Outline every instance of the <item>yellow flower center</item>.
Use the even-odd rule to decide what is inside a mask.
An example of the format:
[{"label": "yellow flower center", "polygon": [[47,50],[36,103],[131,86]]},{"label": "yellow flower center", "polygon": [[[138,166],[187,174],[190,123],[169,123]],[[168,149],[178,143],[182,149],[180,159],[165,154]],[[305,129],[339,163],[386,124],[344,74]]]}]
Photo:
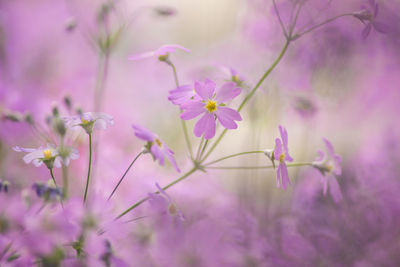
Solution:
[{"label": "yellow flower center", "polygon": [[280,156],[279,160],[281,161],[279,162],[283,162],[285,158],[285,153],[282,153]]},{"label": "yellow flower center", "polygon": [[87,124],[91,121],[87,120],[82,117],[81,116],[81,120],[82,124],[86,125]]},{"label": "yellow flower center", "polygon": [[329,173],[332,172],[333,168],[332,164],[328,164],[327,163],[326,168]]},{"label": "yellow flower center", "polygon": [[217,102],[212,100],[208,100],[208,101],[205,106],[206,109],[211,113],[217,110]]},{"label": "yellow flower center", "polygon": [[52,155],[52,154],[50,149],[47,149],[43,151],[44,159],[47,160],[51,159]]},{"label": "yellow flower center", "polygon": [[160,147],[162,147],[162,142],[157,138],[154,140],[156,144]]},{"label": "yellow flower center", "polygon": [[232,75],[232,81],[236,83],[239,83],[241,81],[238,75],[234,75],[233,77]]}]

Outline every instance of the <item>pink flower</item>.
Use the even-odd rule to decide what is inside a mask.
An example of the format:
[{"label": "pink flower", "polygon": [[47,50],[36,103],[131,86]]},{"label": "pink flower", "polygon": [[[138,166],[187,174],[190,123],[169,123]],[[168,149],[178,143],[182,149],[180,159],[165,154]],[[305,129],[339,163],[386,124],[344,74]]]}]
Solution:
[{"label": "pink flower", "polygon": [[182,46],[176,44],[173,44],[169,45],[164,45],[157,49],[153,51],[144,52],[144,53],[137,54],[128,58],[130,60],[134,60],[134,61],[143,59],[156,56],[161,61],[165,61],[168,57],[169,53],[173,53],[174,52],[178,49],[188,52],[190,52],[190,50]]},{"label": "pink flower", "polygon": [[93,133],[92,132],[93,128],[100,128],[105,130],[110,125],[111,127],[114,123],[113,117],[110,115],[105,113],[99,112],[86,112],[79,115],[65,117],[63,118],[66,123],[68,127],[80,126],[89,134]]},{"label": "pink flower", "polygon": [[323,176],[322,175],[321,181],[323,185],[323,193],[325,196],[328,190],[328,184],[329,186],[329,190],[330,194],[335,202],[338,203],[342,198],[342,194],[338,183],[336,177],[337,176],[341,175],[341,157],[334,153],[334,149],[332,145],[328,140],[324,138],[323,140],[325,144],[328,153],[326,154],[322,151],[318,151],[319,156],[317,158],[312,164],[315,168],[319,170]]},{"label": "pink flower", "polygon": [[159,160],[160,165],[164,165],[164,155],[179,173],[180,171],[174,158],[174,152],[155,134],[143,127],[138,125],[132,125],[136,136],[137,137],[147,142],[146,146],[145,144],[146,151],[152,154],[154,160]]},{"label": "pink flower", "polygon": [[290,184],[290,180],[288,174],[287,166],[286,165],[286,161],[291,162],[293,161],[293,159],[290,155],[288,149],[288,137],[286,129],[279,125],[279,129],[281,137],[281,139],[277,138],[276,137],[275,143],[276,145],[274,151],[274,158],[279,161],[279,165],[277,169],[277,185],[278,189],[282,184],[283,189],[286,190],[287,184]]},{"label": "pink flower", "polygon": [[169,91],[170,96],[169,94],[168,100],[170,100],[173,104],[177,105],[181,105],[191,100],[200,100],[200,99],[196,93],[193,86],[189,85],[182,85],[173,90]]},{"label": "pink flower", "polygon": [[204,139],[210,139],[215,136],[216,122],[217,118],[221,125],[227,129],[236,129],[237,125],[234,121],[241,121],[242,119],[239,113],[233,109],[225,107],[225,102],[233,99],[241,93],[241,89],[237,87],[235,83],[231,82],[224,83],[216,92],[216,85],[212,80],[207,80],[203,83],[199,82],[195,82],[194,89],[200,99],[192,101],[188,101],[180,106],[184,111],[181,115],[182,120],[190,120],[202,114],[204,114],[197,122],[194,128],[194,133],[198,138],[204,134]]},{"label": "pink flower", "polygon": [[372,28],[373,28],[377,31],[382,33],[386,33],[387,31],[387,26],[383,23],[376,20],[376,18],[378,14],[379,9],[378,8],[378,4],[374,1],[376,0],[369,0],[369,6],[362,6],[362,10],[353,14],[353,16],[354,16],[360,20],[365,26],[362,32],[362,36],[364,39],[367,38],[370,33]]}]

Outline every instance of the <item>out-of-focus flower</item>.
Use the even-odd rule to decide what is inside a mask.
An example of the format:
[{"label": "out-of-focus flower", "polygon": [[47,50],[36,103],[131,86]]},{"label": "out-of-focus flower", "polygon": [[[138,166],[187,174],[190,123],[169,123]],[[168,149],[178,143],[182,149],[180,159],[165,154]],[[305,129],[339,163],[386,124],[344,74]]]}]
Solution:
[{"label": "out-of-focus flower", "polygon": [[196,93],[193,86],[191,85],[182,85],[173,90],[169,91],[169,95],[168,100],[170,100],[173,104],[177,105],[181,105],[191,100],[200,100],[199,96]]},{"label": "out-of-focus flower", "polygon": [[385,24],[381,22],[376,20],[379,10],[378,4],[373,0],[368,0],[369,5],[367,6],[363,5],[361,11],[357,12],[354,13],[353,16],[359,19],[365,26],[362,32],[362,36],[363,38],[367,38],[370,33],[372,28],[373,28],[377,31],[382,33],[386,33],[388,28]]},{"label": "out-of-focus flower", "polygon": [[165,61],[169,58],[169,53],[173,53],[178,49],[182,50],[186,52],[190,52],[190,50],[180,45],[175,44],[172,44],[168,45],[164,45],[157,49],[153,51],[150,51],[142,53],[132,56],[127,59],[131,60],[135,60],[134,61],[143,59],[151,57],[157,57],[161,61]]},{"label": "out-of-focus flower", "polygon": [[108,114],[100,112],[86,112],[79,115],[74,116],[64,117],[64,119],[68,127],[80,126],[89,134],[91,134],[94,127],[98,128],[107,129],[108,125],[113,125],[114,121],[112,116]]},{"label": "out-of-focus flower", "polygon": [[312,164],[315,168],[319,170],[323,176],[322,176],[321,180],[323,185],[323,193],[325,196],[328,190],[328,184],[329,186],[329,190],[330,194],[335,202],[339,202],[342,198],[342,194],[338,183],[335,177],[341,175],[341,157],[334,153],[334,149],[332,144],[328,140],[324,138],[323,140],[326,146],[327,154],[322,151],[318,151],[319,156]]},{"label": "out-of-focus flower", "polygon": [[286,190],[287,184],[290,184],[290,180],[288,174],[287,166],[286,165],[286,161],[291,162],[293,161],[293,159],[290,155],[288,149],[288,135],[286,129],[280,125],[279,124],[279,129],[281,137],[281,139],[277,138],[276,139],[275,141],[274,158],[279,161],[279,165],[277,169],[277,175],[276,179],[278,188],[282,185],[283,189]]},{"label": "out-of-focus flower", "polygon": [[293,105],[294,109],[303,117],[306,118],[310,118],[314,116],[317,111],[317,108],[314,102],[310,99],[305,97],[299,97],[301,96],[294,98]]},{"label": "out-of-focus flower", "polygon": [[180,171],[174,158],[174,153],[158,136],[147,129],[141,126],[134,124],[132,126],[135,132],[135,136],[142,140],[147,141],[145,147],[145,151],[151,153],[154,160],[158,160],[160,165],[164,165],[164,155],[179,173]]},{"label": "out-of-focus flower", "polygon": [[156,6],[155,8],[154,6],[154,11],[155,11],[157,15],[166,17],[173,16],[177,14],[177,10],[174,8],[170,6]]},{"label": "out-of-focus flower", "polygon": [[40,183],[34,183],[32,186],[32,188],[35,192],[38,197],[42,198],[42,197],[46,200],[54,200],[59,198],[62,199],[63,197],[62,191],[61,189],[54,186],[52,186]]},{"label": "out-of-focus flower", "polygon": [[0,194],[3,190],[6,194],[8,192],[9,188],[9,183],[8,181],[4,181],[0,180]]},{"label": "out-of-focus flower", "polygon": [[41,147],[36,149],[34,148],[24,148],[17,146],[13,147],[13,150],[17,152],[24,152],[29,153],[23,157],[23,160],[28,164],[32,162],[36,167],[37,167],[41,166],[43,162],[50,169],[52,169],[54,165],[55,167],[60,168],[61,166],[61,158],[56,147],[52,145],[49,144],[45,147]]},{"label": "out-of-focus flower", "polygon": [[185,120],[190,120],[204,113],[204,114],[197,122],[194,128],[194,132],[197,137],[204,135],[204,139],[210,139],[215,136],[216,124],[216,118],[221,124],[221,125],[227,129],[236,129],[237,125],[235,121],[241,121],[242,119],[240,115],[236,110],[226,107],[225,106],[225,102],[233,99],[241,93],[241,89],[237,87],[235,83],[231,82],[224,83],[216,92],[216,85],[212,80],[207,80],[203,83],[199,82],[195,82],[194,88],[197,94],[201,98],[200,100],[190,101],[181,105],[181,108],[185,111],[181,114],[181,118]]},{"label": "out-of-focus flower", "polygon": [[75,160],[79,158],[79,152],[77,149],[70,147],[64,146],[57,148],[58,152],[58,153],[61,158],[64,165],[67,166],[69,165],[71,160]]},{"label": "out-of-focus flower", "polygon": [[157,215],[161,215],[162,216],[167,215],[177,219],[183,221],[184,219],[183,213],[177,208],[177,206],[169,195],[162,189],[158,183],[156,183],[156,186],[159,192],[159,194],[153,193],[149,193],[149,202],[152,208],[155,212]]}]

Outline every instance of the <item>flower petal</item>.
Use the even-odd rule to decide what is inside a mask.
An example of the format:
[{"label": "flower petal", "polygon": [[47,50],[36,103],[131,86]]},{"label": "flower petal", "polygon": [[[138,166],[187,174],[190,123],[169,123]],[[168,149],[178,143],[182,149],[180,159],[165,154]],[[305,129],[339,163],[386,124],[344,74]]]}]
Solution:
[{"label": "flower petal", "polygon": [[180,116],[183,120],[189,120],[194,118],[198,116],[204,112],[206,112],[205,108],[203,103],[196,101],[190,101],[192,102],[188,102],[182,105],[181,106],[182,109],[185,110]]},{"label": "flower petal", "polygon": [[217,91],[215,100],[216,99],[219,103],[222,103],[233,99],[238,96],[241,92],[241,88],[235,86],[237,85],[233,82],[226,82],[228,83],[224,83]]},{"label": "flower petal", "polygon": [[329,188],[330,194],[332,197],[335,203],[336,203],[340,202],[343,198],[340,187],[335,177],[332,176],[328,178],[329,180]]},{"label": "flower petal", "polygon": [[274,155],[275,159],[279,160],[280,157],[282,153],[282,144],[280,139],[278,138],[275,139],[275,144]]},{"label": "flower petal", "polygon": [[194,132],[197,137],[201,137],[201,136],[204,132],[204,138],[208,139],[212,138],[215,134],[215,126],[216,124],[214,119],[214,115],[207,112],[203,115],[203,117],[199,119],[194,128]]},{"label": "flower petal", "polygon": [[145,141],[150,141],[150,142],[154,141],[157,136],[157,135],[153,133],[147,129],[139,125],[133,124],[132,126],[133,130],[134,128],[135,136]]},{"label": "flower petal", "polygon": [[212,98],[215,90],[216,84],[210,80],[207,80],[203,83],[196,81],[194,87],[194,88],[196,92],[202,99],[206,101]]},{"label": "flower petal", "polygon": [[281,164],[280,162],[280,166],[282,166],[281,170],[282,178],[282,186],[285,191],[286,189],[288,184],[290,184],[290,181],[288,173],[287,167],[285,163],[286,162],[282,162]]},{"label": "flower petal", "polygon": [[224,107],[218,107],[217,111],[215,112],[219,121],[222,125],[223,126],[228,129],[236,129],[237,127],[237,125],[234,120],[238,120],[240,121],[242,119],[239,113],[236,111],[230,108]]}]

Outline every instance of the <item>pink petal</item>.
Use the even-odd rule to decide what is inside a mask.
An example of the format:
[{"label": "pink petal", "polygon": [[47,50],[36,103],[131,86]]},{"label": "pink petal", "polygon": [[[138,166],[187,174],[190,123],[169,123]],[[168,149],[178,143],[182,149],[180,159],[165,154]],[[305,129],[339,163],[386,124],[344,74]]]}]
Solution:
[{"label": "pink petal", "polygon": [[241,89],[235,86],[237,85],[233,82],[226,82],[228,83],[224,83],[219,89],[216,94],[216,100],[220,103],[222,103],[230,100],[233,99],[241,93]]},{"label": "pink petal", "polygon": [[191,101],[181,105],[181,107],[184,111],[185,110],[180,116],[183,120],[189,120],[194,118],[206,111],[205,107],[204,109],[204,104],[200,102]]},{"label": "pink petal", "polygon": [[236,129],[237,127],[237,125],[234,120],[241,120],[241,118],[240,114],[236,111],[232,109],[224,107],[218,107],[217,111],[215,112],[216,114],[218,119],[223,126],[228,129]]},{"label": "pink petal", "polygon": [[343,198],[339,185],[335,177],[329,177],[329,188],[330,194],[332,197],[335,203],[336,203],[340,202]]},{"label": "pink petal", "polygon": [[280,164],[277,169],[276,181],[277,183],[277,188],[280,188],[281,172],[281,168],[282,168]]},{"label": "pink petal", "polygon": [[160,55],[164,55],[168,53],[172,53],[176,51],[176,49],[178,49],[182,50],[186,52],[190,52],[190,50],[180,45],[174,44],[170,44],[168,45],[164,45],[159,48],[155,51],[155,55],[159,56]]},{"label": "pink petal", "polygon": [[194,88],[196,92],[202,99],[206,101],[210,99],[212,99],[215,89],[215,83],[209,80],[208,79],[205,83],[197,82],[196,80]]},{"label": "pink petal", "polygon": [[283,167],[281,168],[282,180],[282,186],[285,191],[286,189],[288,184],[290,184],[290,181],[287,168],[286,164],[283,162],[279,165]]},{"label": "pink petal", "polygon": [[156,160],[159,160],[159,164],[163,166],[164,164],[164,154],[163,152],[158,145],[154,144],[153,144],[150,149],[152,154]]},{"label": "pink petal", "polygon": [[177,164],[173,155],[173,153],[169,148],[165,146],[164,153],[164,154],[176,170],[178,172],[180,172],[180,169],[178,168]]},{"label": "pink petal", "polygon": [[141,139],[145,141],[154,141],[154,140],[156,137],[156,135],[147,129],[139,125],[133,124],[132,127],[134,130],[136,136]]},{"label": "pink petal", "polygon": [[134,55],[128,58],[128,60],[132,60],[134,61],[141,60],[147,58],[152,57],[156,54],[155,53],[154,51],[148,51],[150,52],[146,52]]},{"label": "pink petal", "polygon": [[274,156],[276,160],[280,160],[279,159],[282,153],[282,144],[280,139],[278,138],[276,138],[275,141],[275,143]]},{"label": "pink petal", "polygon": [[203,115],[203,116],[196,124],[194,128],[194,132],[197,137],[201,137],[201,136],[204,132],[204,138],[208,139],[212,138],[215,134],[215,124],[214,115],[207,112]]},{"label": "pink petal", "polygon": [[368,36],[371,30],[371,27],[372,29],[371,23],[368,23],[365,27],[362,32],[362,35],[363,39],[366,39]]}]

